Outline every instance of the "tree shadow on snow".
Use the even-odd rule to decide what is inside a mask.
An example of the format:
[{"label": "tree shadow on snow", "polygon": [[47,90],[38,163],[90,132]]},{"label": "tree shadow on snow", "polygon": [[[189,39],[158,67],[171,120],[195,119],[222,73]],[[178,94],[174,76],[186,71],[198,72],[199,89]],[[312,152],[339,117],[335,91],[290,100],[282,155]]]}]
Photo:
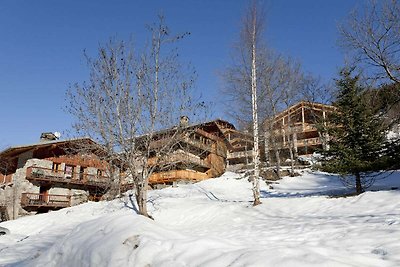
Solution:
[{"label": "tree shadow on snow", "polygon": [[133,194],[129,194],[128,197],[128,201],[124,201],[124,206],[129,209],[133,210],[136,214],[139,214],[139,211],[137,206],[136,205],[136,201],[133,196]]},{"label": "tree shadow on snow", "polygon": [[347,189],[343,188],[345,189],[335,189],[318,192],[313,191],[307,192],[282,192],[272,191],[262,190],[260,191],[261,197],[262,198],[296,198],[303,197],[322,196],[331,197],[347,195],[353,191],[352,189]]}]

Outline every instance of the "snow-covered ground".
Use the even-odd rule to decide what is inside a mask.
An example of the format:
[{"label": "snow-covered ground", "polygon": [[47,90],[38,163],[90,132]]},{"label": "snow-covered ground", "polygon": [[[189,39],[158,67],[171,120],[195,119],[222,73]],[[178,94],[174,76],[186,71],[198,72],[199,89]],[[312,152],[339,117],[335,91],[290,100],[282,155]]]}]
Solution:
[{"label": "snow-covered ground", "polygon": [[347,192],[335,176],[306,171],[302,176],[285,178],[271,187],[262,183],[262,205],[252,208],[250,184],[236,174],[228,173],[219,178],[204,181],[196,184],[150,191],[149,209],[155,221],[136,215],[128,198],[109,202],[89,203],[55,212],[22,218],[17,220],[0,223],[11,231],[10,235],[0,236],[0,266],[203,266],[400,266],[400,190],[389,190],[393,187],[400,187],[400,171],[385,180],[379,180],[371,190],[359,196],[343,198],[331,198],[327,195]]}]

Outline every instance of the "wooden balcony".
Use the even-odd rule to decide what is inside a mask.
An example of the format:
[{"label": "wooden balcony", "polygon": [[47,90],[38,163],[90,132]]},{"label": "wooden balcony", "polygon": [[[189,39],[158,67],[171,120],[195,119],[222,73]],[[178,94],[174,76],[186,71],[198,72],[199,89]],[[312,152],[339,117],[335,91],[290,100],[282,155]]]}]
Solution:
[{"label": "wooden balcony", "polygon": [[150,142],[150,149],[159,149],[165,147],[170,147],[178,143],[184,143],[189,145],[197,149],[204,151],[212,152],[212,148],[210,144],[205,144],[199,140],[186,136],[181,136],[183,137],[173,139],[171,138],[166,138],[155,141]]},{"label": "wooden balcony", "polygon": [[253,154],[253,151],[252,150],[248,150],[248,151],[231,152],[228,153],[227,159],[241,158],[245,158],[247,157],[251,159]]},{"label": "wooden balcony", "polygon": [[291,125],[289,128],[289,125],[285,125],[284,127],[275,128],[273,131],[274,135],[278,136],[282,134],[282,130],[284,130],[287,134],[287,132],[296,133],[314,132],[318,130],[315,124],[309,124],[305,123],[303,127],[302,123],[294,123],[294,125]]},{"label": "wooden balcony", "polygon": [[181,180],[190,181],[199,181],[204,180],[210,178],[206,173],[203,173],[190,170],[173,170],[169,171],[157,173],[153,173],[150,177],[149,180],[149,184],[151,185],[155,184],[170,183]]},{"label": "wooden balcony", "polygon": [[311,146],[320,145],[322,144],[321,139],[318,137],[314,137],[316,138],[311,138],[300,140],[297,141],[297,147]]},{"label": "wooden balcony", "polygon": [[42,208],[55,210],[71,206],[71,196],[67,195],[54,195],[50,194],[30,193],[22,193],[21,201],[21,205],[25,210],[29,211],[33,211]]},{"label": "wooden balcony", "polygon": [[162,159],[160,159],[156,157],[148,159],[148,164],[151,166],[156,165],[160,165],[164,166],[169,165],[173,166],[174,165],[180,165],[193,166],[193,167],[197,166],[202,168],[207,169],[211,168],[211,165],[202,159],[190,153],[183,151],[176,151],[165,157]]},{"label": "wooden balcony", "polygon": [[110,184],[110,179],[106,176],[99,176],[90,174],[82,173],[66,173],[60,170],[54,170],[46,168],[32,166],[27,168],[26,175],[26,179],[35,185],[39,186],[44,185],[51,185],[57,187],[72,189],[88,190],[93,192],[102,191],[106,190]]},{"label": "wooden balcony", "polygon": [[[299,140],[297,140],[296,145],[298,148],[302,147],[317,146],[322,145],[321,139],[318,137],[314,137],[316,138],[311,138]],[[289,148],[289,142],[284,142],[286,143],[280,142],[278,142],[277,145],[278,147],[283,148]]]},{"label": "wooden balcony", "polygon": [[204,151],[213,152],[212,146],[208,144],[205,144],[199,140],[194,139],[189,137],[183,137],[181,141],[192,146]]}]

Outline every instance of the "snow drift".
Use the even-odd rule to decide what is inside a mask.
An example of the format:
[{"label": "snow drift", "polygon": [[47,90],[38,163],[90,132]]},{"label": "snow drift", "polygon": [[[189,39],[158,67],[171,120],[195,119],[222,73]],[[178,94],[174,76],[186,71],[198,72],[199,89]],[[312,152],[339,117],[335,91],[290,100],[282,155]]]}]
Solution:
[{"label": "snow drift", "polygon": [[149,207],[155,221],[136,215],[128,196],[122,200],[109,202],[89,203],[55,212],[28,217],[0,224],[10,229],[12,234],[0,237],[0,265],[5,266],[212,266],[400,266],[400,190],[389,190],[400,186],[400,172],[380,181],[371,190],[380,189],[385,191],[369,191],[359,196],[344,198],[332,198],[327,195],[348,192],[335,176],[319,173],[305,172],[301,177],[287,177],[272,186],[262,184],[263,205],[251,207],[251,184],[234,173],[228,173],[219,178],[204,181],[196,184],[150,191]]}]

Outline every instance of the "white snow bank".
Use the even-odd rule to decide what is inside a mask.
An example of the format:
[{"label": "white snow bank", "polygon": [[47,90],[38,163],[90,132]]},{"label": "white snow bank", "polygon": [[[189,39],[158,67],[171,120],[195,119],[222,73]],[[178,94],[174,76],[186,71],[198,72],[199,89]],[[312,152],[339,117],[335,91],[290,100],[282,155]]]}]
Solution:
[{"label": "white snow bank", "polygon": [[[348,188],[344,186],[336,174],[332,174],[307,170],[300,171],[301,176],[293,177],[285,177],[277,183],[272,185],[273,190],[268,190],[268,196],[300,196],[323,195],[337,195],[347,193],[355,192],[355,188]],[[400,188],[400,171],[395,171],[391,172],[385,172],[373,174],[373,176],[376,181],[370,188],[366,189],[367,191],[388,190],[395,188]]]},{"label": "white snow bank", "polygon": [[[0,224],[10,229],[12,235],[0,237],[0,265],[25,266],[217,266],[400,266],[400,190],[367,192],[359,196],[344,198],[327,198],[327,193],[345,189],[335,176],[307,171],[300,177],[286,177],[271,189],[262,182],[263,204],[256,207],[251,206],[251,184],[234,173],[228,173],[219,178],[204,181],[196,184],[150,191],[149,208],[156,221],[133,214],[130,204],[120,201],[91,203],[51,213],[28,217]],[[378,182],[377,188],[390,188],[399,185],[399,172],[392,177]]]}]

